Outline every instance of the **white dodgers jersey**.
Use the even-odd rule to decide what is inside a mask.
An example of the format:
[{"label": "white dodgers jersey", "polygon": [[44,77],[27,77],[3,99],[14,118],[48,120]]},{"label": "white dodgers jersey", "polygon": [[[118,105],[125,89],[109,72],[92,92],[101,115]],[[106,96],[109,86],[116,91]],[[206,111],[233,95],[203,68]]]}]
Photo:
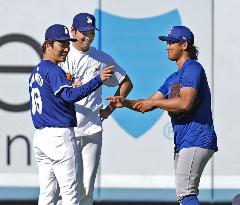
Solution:
[{"label": "white dodgers jersey", "polygon": [[[91,46],[87,52],[82,52],[76,49],[71,45],[70,47],[70,51],[65,62],[60,63],[59,66],[63,68],[66,73],[69,73],[79,80],[84,84],[99,74],[101,70],[102,70],[108,66],[114,66],[114,73],[110,80],[106,80],[103,84],[111,87],[119,85],[125,77],[126,73],[109,55]],[[77,119],[77,128],[75,129],[76,135],[89,135],[93,134],[102,130],[102,125],[99,113],[99,110],[103,107],[102,96],[102,87],[99,87],[96,91],[91,94],[83,99],[75,103],[75,107]]]}]

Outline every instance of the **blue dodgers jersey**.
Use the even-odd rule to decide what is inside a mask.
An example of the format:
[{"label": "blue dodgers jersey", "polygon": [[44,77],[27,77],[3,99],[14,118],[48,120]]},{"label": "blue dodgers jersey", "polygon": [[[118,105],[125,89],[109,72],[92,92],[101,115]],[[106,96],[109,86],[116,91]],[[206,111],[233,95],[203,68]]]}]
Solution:
[{"label": "blue dodgers jersey", "polygon": [[200,99],[200,102],[197,108],[194,112],[190,119],[180,122],[171,119],[174,133],[175,152],[179,152],[182,148],[195,147],[200,147],[217,151],[217,139],[213,124],[211,106],[211,95],[205,71],[204,70],[200,63],[191,59],[187,59],[184,63],[181,69],[169,76],[164,83],[158,90],[167,98],[171,98],[172,94],[171,91],[173,86],[177,84],[181,87],[192,87],[197,89],[197,95]]},{"label": "blue dodgers jersey", "polygon": [[61,90],[66,87],[71,87],[70,82],[66,78],[64,71],[58,66],[52,62],[48,60],[42,60],[33,70],[31,75],[29,79],[29,84],[30,104],[32,120],[35,128],[52,127],[72,127],[76,126],[75,108],[73,103],[69,103],[63,100],[60,95]]}]

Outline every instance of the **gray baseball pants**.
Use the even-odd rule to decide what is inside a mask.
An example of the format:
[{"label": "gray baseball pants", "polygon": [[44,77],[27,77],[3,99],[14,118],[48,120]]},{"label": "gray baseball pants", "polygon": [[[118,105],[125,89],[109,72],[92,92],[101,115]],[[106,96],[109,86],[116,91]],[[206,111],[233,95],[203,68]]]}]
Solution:
[{"label": "gray baseball pants", "polygon": [[179,151],[179,153],[175,153],[174,159],[175,177],[176,193],[178,201],[179,201],[186,196],[191,195],[198,195],[199,191],[198,189],[202,173],[206,165],[209,160],[213,155],[215,151],[214,150],[206,149],[199,147],[191,147],[189,148],[184,148]]}]

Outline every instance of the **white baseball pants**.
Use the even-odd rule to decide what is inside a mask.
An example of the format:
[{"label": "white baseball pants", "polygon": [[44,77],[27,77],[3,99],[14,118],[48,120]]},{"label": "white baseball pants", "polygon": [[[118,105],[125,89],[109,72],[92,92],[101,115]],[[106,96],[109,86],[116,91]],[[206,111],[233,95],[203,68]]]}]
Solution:
[{"label": "white baseball pants", "polygon": [[37,129],[34,136],[33,145],[36,160],[38,165],[39,171],[39,177],[40,191],[38,205],[54,205],[58,199],[59,195],[57,191],[57,185],[59,185],[62,198],[62,205],[80,205],[80,192],[79,177],[79,149],[76,143],[74,132],[74,128],[44,128],[42,129]]},{"label": "white baseball pants", "polygon": [[[81,187],[80,192],[80,204],[83,205],[92,205],[93,203],[93,197],[94,185],[98,167],[101,153],[102,143],[102,132],[99,132],[92,135],[84,136],[76,136],[77,143],[80,149],[80,172],[83,176],[79,178],[80,182],[79,182]],[[82,183],[81,181],[83,177],[83,181]]]}]

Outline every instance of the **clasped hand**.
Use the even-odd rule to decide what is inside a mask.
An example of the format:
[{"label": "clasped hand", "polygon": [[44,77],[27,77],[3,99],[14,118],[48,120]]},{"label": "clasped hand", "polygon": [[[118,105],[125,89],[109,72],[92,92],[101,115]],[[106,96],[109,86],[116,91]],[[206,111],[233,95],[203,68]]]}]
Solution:
[{"label": "clasped hand", "polygon": [[127,107],[136,111],[144,113],[145,112],[150,111],[154,109],[155,109],[155,101],[153,100],[148,99],[138,100],[133,100],[133,101],[125,99],[124,97],[120,96],[112,96],[107,98],[108,101],[109,99],[109,105],[118,108]]},{"label": "clasped hand", "polygon": [[119,96],[111,96],[106,99],[109,100],[109,106],[112,107],[119,108],[126,107],[127,103],[127,99],[123,98],[125,97]]}]

